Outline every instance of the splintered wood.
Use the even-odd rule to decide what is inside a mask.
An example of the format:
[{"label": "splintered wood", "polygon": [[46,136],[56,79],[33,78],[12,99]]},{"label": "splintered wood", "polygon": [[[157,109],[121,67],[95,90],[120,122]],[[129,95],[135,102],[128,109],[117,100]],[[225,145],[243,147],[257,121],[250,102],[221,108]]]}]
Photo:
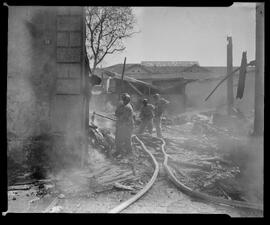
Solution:
[{"label": "splintered wood", "polygon": [[113,182],[117,182],[124,181],[125,180],[134,178],[133,172],[131,171],[116,171],[112,169],[112,170],[107,171],[107,172],[98,178],[97,177],[97,181],[99,184],[108,185],[115,183]]}]

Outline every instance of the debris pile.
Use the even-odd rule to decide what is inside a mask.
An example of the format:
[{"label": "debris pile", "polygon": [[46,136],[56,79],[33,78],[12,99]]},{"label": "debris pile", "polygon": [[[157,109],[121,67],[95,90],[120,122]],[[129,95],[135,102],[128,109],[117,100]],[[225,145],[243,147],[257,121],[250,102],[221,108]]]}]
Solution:
[{"label": "debris pile", "polygon": [[[115,151],[115,138],[111,129],[107,128],[99,128],[93,123],[89,124],[88,136],[89,144],[88,155],[91,160],[86,167],[82,168],[69,167],[69,169],[61,171],[56,174],[50,174],[50,180],[44,180],[47,176],[48,171],[56,165],[51,164],[56,162],[63,168],[64,160],[57,161],[63,150],[66,150],[64,145],[55,145],[55,139],[48,136],[36,137],[29,142],[29,145],[24,145],[26,151],[29,150],[28,159],[31,170],[28,174],[28,182],[14,185],[9,187],[9,191],[28,190],[35,190],[35,196],[42,200],[47,195],[59,199],[68,199],[79,196],[87,196],[105,193],[116,193],[121,195],[121,201],[130,198],[129,194],[133,195],[139,192],[148,183],[154,171],[154,168],[149,157],[143,150],[140,144],[133,142],[132,144],[133,152],[122,160],[113,158]],[[229,147],[226,143],[241,139],[226,126],[219,126],[217,119],[211,111],[206,113],[188,114],[173,118],[166,117],[162,118],[163,128],[166,144],[166,151],[169,156],[168,165],[171,168],[178,180],[193,190],[230,200],[251,201],[247,198],[246,191],[245,182],[241,183],[242,171],[244,170],[245,156],[241,162],[241,151],[237,157],[232,155],[230,151],[225,151],[221,148]],[[156,138],[150,135],[137,135],[152,153],[158,162],[162,162],[164,158],[160,147],[160,141]],[[51,205],[49,212],[62,212],[64,209],[60,206]],[[57,153],[52,150],[52,145],[58,150]],[[58,136],[58,144],[62,136]],[[51,160],[54,156],[55,160]],[[22,179],[26,180],[26,176]],[[16,200],[16,196],[12,197]]]},{"label": "debris pile", "polygon": [[213,135],[217,136],[217,135],[234,137],[234,134],[241,135],[245,135],[249,132],[246,130],[250,128],[251,120],[243,116],[239,116],[239,113],[228,116],[213,110],[208,111],[196,112],[185,113],[178,116],[172,118],[164,117],[162,119],[163,124],[165,128],[172,129],[176,126],[187,124],[192,125],[192,131],[195,135],[200,134]]},{"label": "debris pile", "polygon": [[133,151],[133,155],[123,160],[119,161],[114,161],[113,163],[106,166],[103,166],[99,173],[96,174],[93,178],[96,184],[96,188],[95,192],[100,192],[104,190],[114,189],[119,191],[119,189],[129,191],[135,193],[142,188],[147,183],[151,176],[153,172],[153,166],[149,163],[149,159],[146,154],[145,154],[136,147],[134,145]]},{"label": "debris pile", "polygon": [[250,192],[250,183],[254,183],[248,178],[252,175],[254,177],[252,168],[249,170],[253,173],[248,174],[246,172],[252,162],[248,155],[255,150],[249,150],[250,146],[246,142],[249,138],[245,137],[247,127],[243,126],[244,118],[237,118],[219,115],[212,112],[210,113],[201,113],[190,115],[185,115],[182,119],[182,125],[167,126],[165,129],[168,135],[166,152],[170,155],[168,164],[172,169],[179,180],[188,187],[194,190],[214,196],[221,197],[226,199],[233,200],[257,202],[261,202],[261,197],[255,198],[256,194],[259,190],[254,188],[253,193]]},{"label": "debris pile", "polygon": [[88,134],[89,142],[93,148],[99,149],[102,152],[107,155],[107,156],[112,154],[114,152],[115,146],[114,136],[109,129],[104,128],[102,129],[98,128],[97,126],[92,123],[89,127],[89,132]]},{"label": "debris pile", "polygon": [[204,162],[208,160],[202,160],[201,165],[197,162],[198,163],[187,163],[183,164],[169,161],[169,165],[173,168],[176,176],[181,182],[194,190],[218,197],[222,197],[227,199],[240,200],[244,201],[244,192],[239,184],[235,179],[237,175],[241,172],[237,166],[227,166],[221,165],[220,161],[215,161],[208,164]]}]

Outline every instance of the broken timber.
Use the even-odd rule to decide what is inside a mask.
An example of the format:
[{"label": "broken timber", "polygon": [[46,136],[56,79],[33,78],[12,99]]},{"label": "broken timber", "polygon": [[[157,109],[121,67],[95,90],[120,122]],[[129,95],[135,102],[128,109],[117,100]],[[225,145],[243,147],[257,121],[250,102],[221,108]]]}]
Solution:
[{"label": "broken timber", "polygon": [[[210,97],[223,82],[234,74],[238,71],[239,71],[241,67],[240,67],[238,68],[237,68],[234,70],[229,74],[224,77],[211,92],[207,97],[205,100],[206,102]],[[254,64],[254,60],[250,62],[246,65],[249,66]]]},{"label": "broken timber", "polygon": [[163,164],[166,172],[173,183],[180,189],[187,194],[191,196],[211,202],[218,204],[228,205],[236,207],[247,208],[259,210],[263,210],[263,206],[260,204],[255,203],[245,202],[234,200],[223,199],[223,198],[211,196],[207,194],[203,193],[193,190],[185,185],[176,178],[173,172],[169,166],[167,165],[168,159],[168,155],[165,151],[165,145],[166,145],[165,141],[161,138],[156,138],[162,141],[162,146],[161,146],[163,154],[165,155]]}]

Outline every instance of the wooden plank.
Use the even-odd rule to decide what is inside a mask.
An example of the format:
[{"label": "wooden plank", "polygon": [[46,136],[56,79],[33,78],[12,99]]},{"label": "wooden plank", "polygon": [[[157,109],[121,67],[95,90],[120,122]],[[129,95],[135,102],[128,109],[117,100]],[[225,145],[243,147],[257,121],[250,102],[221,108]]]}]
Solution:
[{"label": "wooden plank", "polygon": [[118,182],[115,182],[114,184],[114,188],[115,187],[118,189],[120,189],[132,191],[134,190],[134,188],[130,186],[124,185]]},{"label": "wooden plank", "polygon": [[124,84],[123,83],[124,75],[126,62],[126,58],[125,56],[123,67],[121,78],[121,85],[119,95],[119,100],[121,97],[121,92],[122,94]]},{"label": "wooden plank", "polygon": [[[229,116],[232,112],[232,109],[234,97],[233,92],[233,78],[231,75],[227,80],[227,111]],[[228,44],[227,45],[227,75],[231,74],[233,70],[233,52],[232,41],[232,37],[227,37]]]},{"label": "wooden plank", "polygon": [[134,176],[133,175],[132,171],[129,171],[129,172],[122,174],[121,174],[117,176],[106,176],[102,177],[96,181],[100,182],[98,183],[105,183],[119,180],[120,179],[129,177],[130,175]]},{"label": "wooden plank", "polygon": [[15,185],[17,186],[13,185],[15,186],[10,186],[8,187],[8,191],[19,190],[28,190],[33,186],[31,185]]}]

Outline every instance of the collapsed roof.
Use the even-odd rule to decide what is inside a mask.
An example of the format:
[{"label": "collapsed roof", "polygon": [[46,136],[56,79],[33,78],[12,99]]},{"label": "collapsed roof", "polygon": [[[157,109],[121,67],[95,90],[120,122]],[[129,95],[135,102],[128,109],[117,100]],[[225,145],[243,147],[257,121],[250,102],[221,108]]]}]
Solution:
[{"label": "collapsed roof", "polygon": [[[148,66],[140,64],[125,64],[125,70],[133,71],[131,68],[140,67],[143,72],[137,73],[133,76],[141,80],[145,79],[162,80],[173,79],[177,79],[182,78],[188,80],[199,80],[218,79],[222,79],[227,74],[227,70],[226,66],[199,66],[198,64],[194,64],[190,66],[178,66],[180,65],[172,66],[164,66],[163,64],[159,66]],[[121,74],[123,69],[123,64],[115,64],[115,65],[104,68],[108,71],[119,73]],[[247,70],[248,73],[255,69],[252,67],[248,67]],[[239,67],[234,67],[235,69]]]},{"label": "collapsed roof", "polygon": [[[123,80],[129,83],[131,83],[139,85],[143,87],[145,87],[155,92],[161,92],[161,89],[158,87],[149,83],[124,75],[124,76]],[[122,79],[122,75],[116,72],[109,71],[105,69],[103,69],[99,71],[99,72],[108,76],[112,78],[113,79],[121,80]],[[101,76],[99,73],[97,76]]]}]

